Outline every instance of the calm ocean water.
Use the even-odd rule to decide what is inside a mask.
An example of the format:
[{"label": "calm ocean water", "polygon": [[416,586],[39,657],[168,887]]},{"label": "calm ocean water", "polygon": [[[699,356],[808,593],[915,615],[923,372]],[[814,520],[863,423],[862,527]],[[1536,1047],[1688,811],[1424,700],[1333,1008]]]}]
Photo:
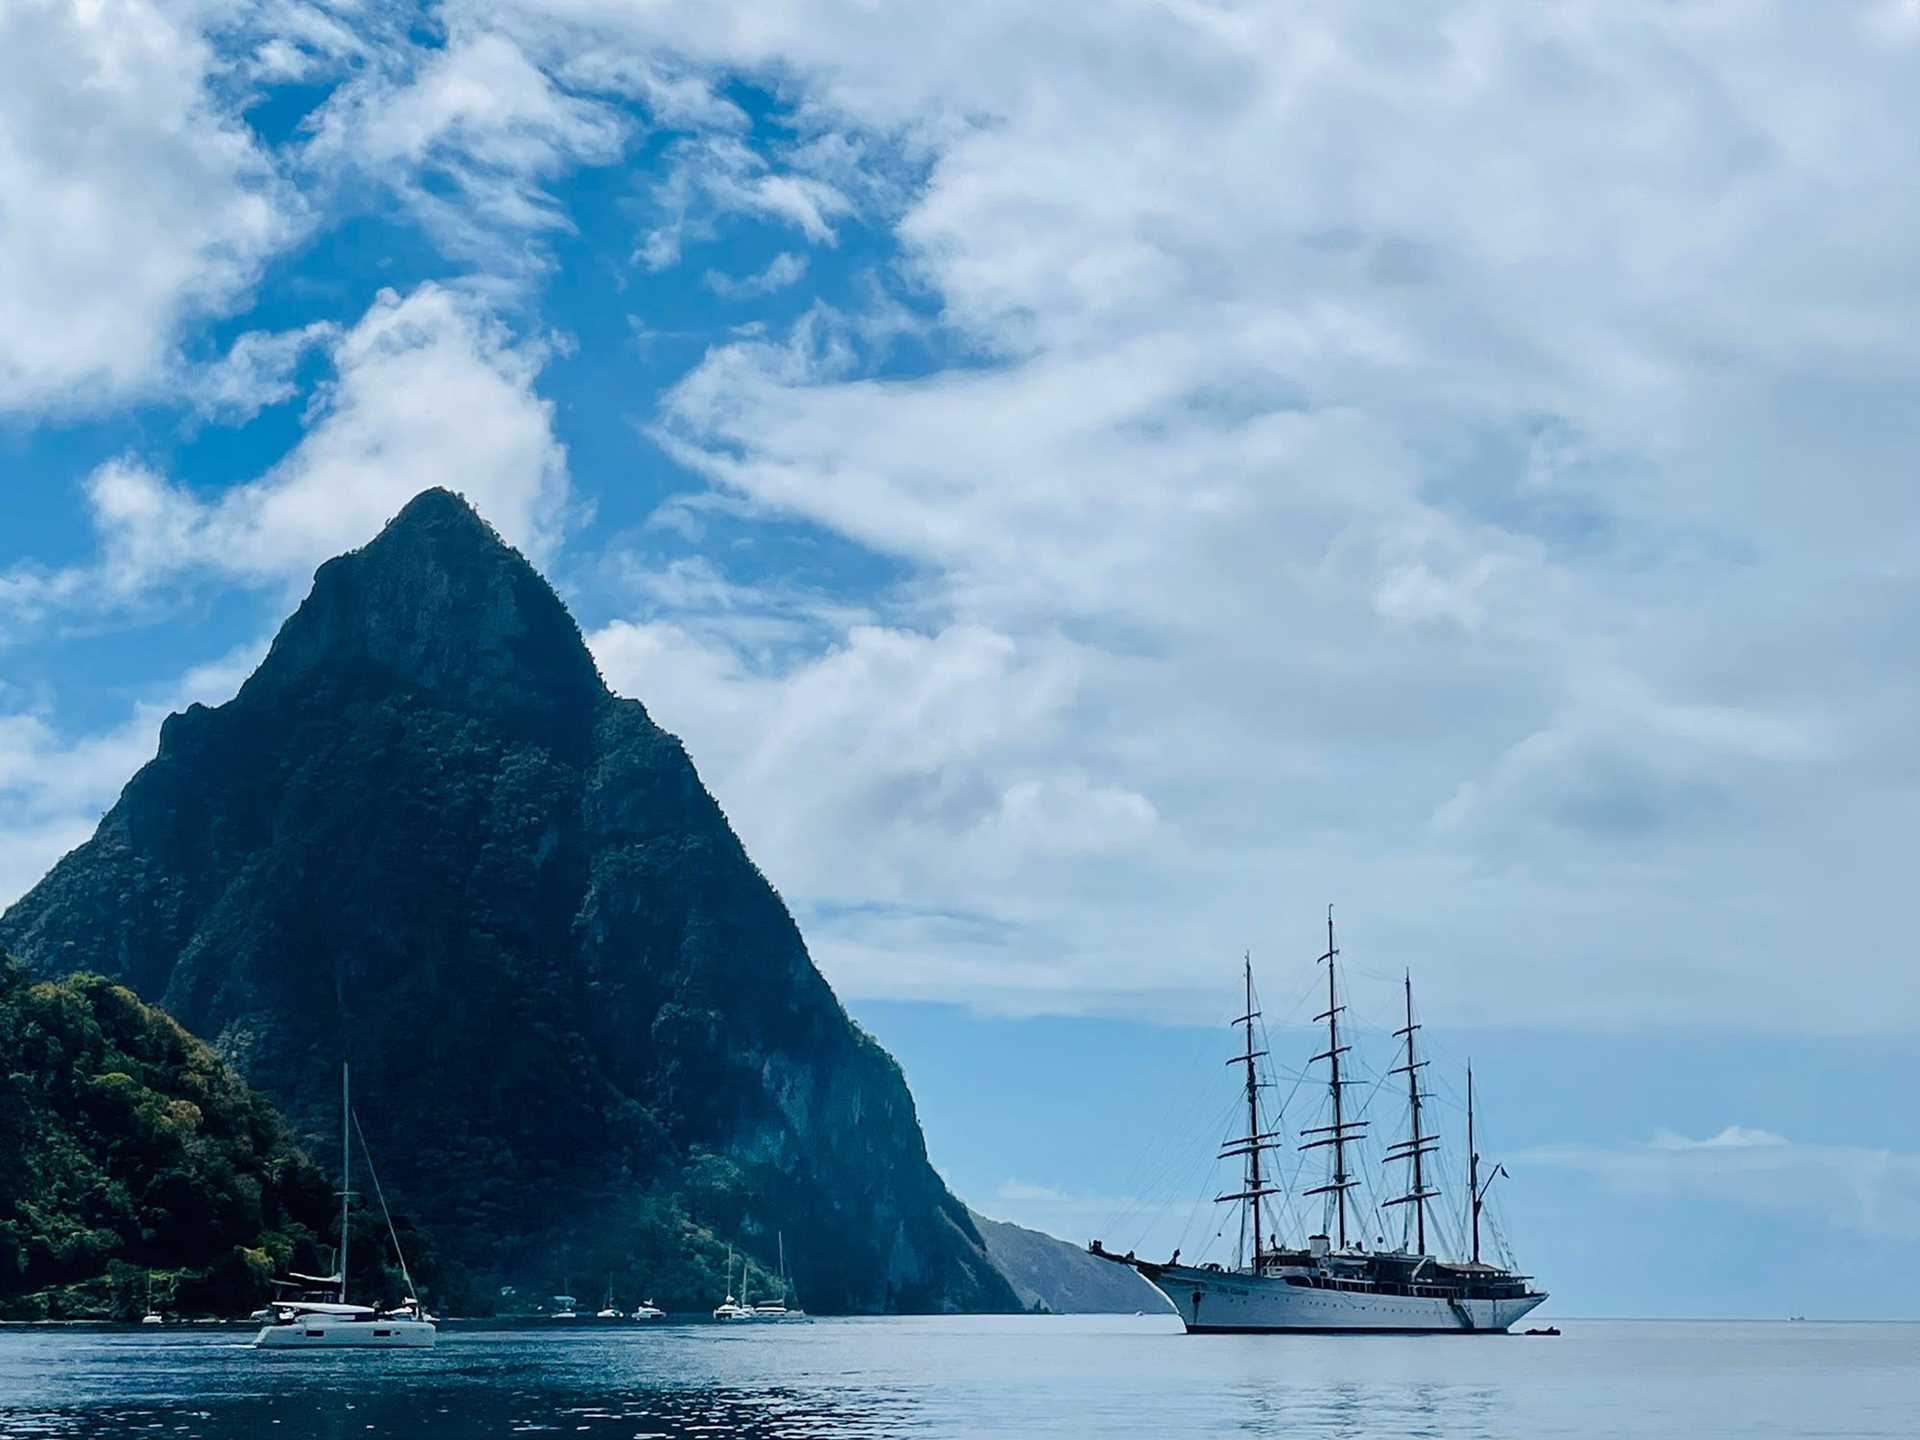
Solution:
[{"label": "calm ocean water", "polygon": [[1186,1337],[1159,1318],[1025,1317],[823,1321],[739,1330],[711,1325],[444,1330],[436,1350],[418,1354],[266,1355],[247,1348],[245,1332],[188,1327],[157,1333],[0,1328],[0,1436],[210,1437],[214,1440],[548,1435],[649,1440],[724,1437],[1134,1436],[1549,1437],[1912,1437],[1920,1433],[1920,1326],[1800,1323],[1564,1322],[1561,1338]]}]

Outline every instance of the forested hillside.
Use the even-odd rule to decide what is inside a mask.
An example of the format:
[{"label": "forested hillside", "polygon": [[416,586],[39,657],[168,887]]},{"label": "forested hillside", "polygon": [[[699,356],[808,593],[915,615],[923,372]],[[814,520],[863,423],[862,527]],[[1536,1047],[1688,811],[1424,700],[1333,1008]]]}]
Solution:
[{"label": "forested hillside", "polygon": [[154,1303],[178,1313],[243,1315],[267,1296],[267,1277],[291,1264],[310,1269],[327,1263],[333,1185],[295,1147],[272,1107],[197,1039],[123,987],[94,975],[35,981],[18,960],[0,954],[0,1317],[21,1319],[137,1314],[147,1301],[150,1270]]}]

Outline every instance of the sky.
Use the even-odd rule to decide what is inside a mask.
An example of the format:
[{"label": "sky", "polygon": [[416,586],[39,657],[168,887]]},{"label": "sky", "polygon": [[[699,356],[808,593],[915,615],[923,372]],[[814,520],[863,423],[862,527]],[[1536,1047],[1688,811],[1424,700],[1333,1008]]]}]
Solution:
[{"label": "sky", "polygon": [[[1325,904],[1336,902],[1377,1070],[1404,969],[1451,1070],[1476,1059],[1515,1244],[1566,1313],[1907,1315],[1920,1305],[1880,1280],[1920,1261],[1920,1130],[1905,1099],[1920,1010],[1908,947],[1919,612],[1920,2],[1573,0],[1549,6],[1175,0],[926,7],[869,0],[446,0],[19,0],[0,8],[0,904],[88,834],[176,707],[231,696],[325,557],[363,542],[426,485],[458,489],[555,580],[610,683],[679,734],[850,1009],[903,1058],[940,1168],[977,1208],[1073,1237],[1152,1211],[1138,1243],[1176,1244],[1193,1199],[1151,1205],[1143,1152],[1205,1168],[1243,952],[1283,999],[1313,986]],[[1278,1058],[1312,1053],[1276,1003]]]}]

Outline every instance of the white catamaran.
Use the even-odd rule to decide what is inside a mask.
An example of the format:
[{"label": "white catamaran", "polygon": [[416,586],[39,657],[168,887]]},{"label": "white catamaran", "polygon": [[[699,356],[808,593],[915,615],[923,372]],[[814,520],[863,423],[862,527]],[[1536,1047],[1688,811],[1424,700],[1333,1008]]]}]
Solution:
[{"label": "white catamaran", "polygon": [[746,1260],[742,1258],[742,1299],[737,1300],[732,1291],[734,1251],[729,1246],[726,1274],[726,1293],[723,1302],[714,1308],[712,1315],[716,1321],[732,1321],[750,1318],[752,1308],[743,1301],[746,1285]]},{"label": "white catamaran", "polygon": [[[780,1293],[778,1298],[745,1306],[747,1313],[740,1317],[758,1322],[804,1320],[809,1318],[804,1310],[790,1302],[793,1286],[785,1265],[783,1233],[778,1233]],[[743,1264],[743,1297],[745,1292],[745,1281]]]},{"label": "white catamaran", "polygon": [[[1285,1192],[1262,1166],[1262,1156],[1284,1147],[1279,1120],[1263,1121],[1259,1092],[1271,1086],[1260,1078],[1254,1026],[1261,1014],[1255,1006],[1250,960],[1245,972],[1246,1013],[1232,1023],[1244,1027],[1244,1050],[1228,1062],[1245,1066],[1246,1134],[1226,1140],[1219,1158],[1244,1157],[1244,1184],[1215,1202],[1242,1205],[1243,1243],[1239,1264],[1180,1264],[1178,1250],[1164,1263],[1112,1254],[1096,1239],[1089,1248],[1095,1256],[1131,1266],[1169,1300],[1189,1333],[1260,1332],[1503,1332],[1548,1298],[1525,1275],[1482,1261],[1482,1211],[1488,1188],[1504,1170],[1496,1165],[1483,1181],[1473,1135],[1472,1073],[1467,1074],[1466,1227],[1471,1235],[1468,1259],[1443,1260],[1428,1251],[1428,1204],[1442,1194],[1431,1182],[1426,1157],[1437,1154],[1439,1136],[1423,1131],[1423,1113],[1430,1096],[1422,1087],[1410,977],[1405,981],[1405,1023],[1394,1035],[1404,1041],[1403,1060],[1388,1073],[1407,1077],[1408,1137],[1387,1147],[1384,1164],[1406,1166],[1406,1189],[1382,1201],[1379,1208],[1411,1207],[1412,1233],[1392,1249],[1370,1249],[1349,1234],[1349,1219],[1363,1213],[1349,1193],[1363,1183],[1349,1163],[1349,1149],[1361,1143],[1368,1121],[1352,1117],[1345,1090],[1360,1082],[1343,1074],[1342,1058],[1352,1047],[1342,1041],[1335,967],[1338,955],[1330,906],[1327,947],[1327,1009],[1313,1018],[1327,1025],[1327,1048],[1311,1060],[1328,1064],[1329,1123],[1301,1130],[1299,1151],[1327,1150],[1325,1181],[1300,1192],[1303,1197],[1323,1196],[1331,1231],[1310,1235],[1303,1249],[1284,1244],[1266,1212],[1266,1199]],[[1244,1237],[1251,1231],[1250,1264]]]},{"label": "white catamaran", "polygon": [[347,1302],[348,1223],[351,1195],[351,1132],[355,1124],[349,1102],[347,1065],[342,1065],[342,1158],[340,1244],[335,1275],[322,1277],[291,1274],[288,1280],[274,1282],[280,1292],[268,1307],[270,1317],[253,1341],[255,1347],[300,1350],[347,1348],[424,1348],[433,1346],[437,1331],[418,1299],[376,1176],[368,1165],[409,1293],[404,1305],[389,1311]]}]

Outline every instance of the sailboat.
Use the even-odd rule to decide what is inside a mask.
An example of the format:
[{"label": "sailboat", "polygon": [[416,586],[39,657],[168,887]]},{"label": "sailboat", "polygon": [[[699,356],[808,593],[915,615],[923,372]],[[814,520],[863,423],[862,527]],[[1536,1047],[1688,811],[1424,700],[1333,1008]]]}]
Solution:
[{"label": "sailboat", "polygon": [[605,1319],[615,1319],[624,1318],[622,1312],[615,1308],[611,1272],[607,1278],[607,1283],[603,1307],[597,1313],[596,1318]]},{"label": "sailboat", "polygon": [[664,1318],[665,1312],[654,1304],[653,1300],[649,1299],[640,1303],[630,1314],[629,1318],[635,1320],[655,1320]]},{"label": "sailboat", "polygon": [[[751,1308],[742,1301],[737,1301],[731,1290],[732,1284],[734,1250],[729,1246],[726,1276],[727,1293],[722,1303],[712,1311],[714,1320],[727,1321],[745,1319],[751,1317]],[[746,1284],[746,1263],[743,1256],[742,1265],[742,1291],[744,1296]]]},{"label": "sailboat", "polygon": [[369,1168],[409,1293],[403,1306],[385,1313],[374,1307],[347,1302],[348,1223],[351,1197],[351,1134],[354,1123],[350,1106],[348,1066],[342,1065],[342,1157],[340,1243],[335,1275],[325,1277],[291,1274],[287,1282],[275,1282],[281,1293],[270,1304],[271,1319],[263,1325],[254,1342],[255,1347],[298,1350],[348,1348],[428,1348],[434,1344],[437,1332],[418,1299],[375,1173]]},{"label": "sailboat", "polygon": [[1268,1052],[1255,1046],[1256,1009],[1250,958],[1244,972],[1243,1048],[1228,1063],[1244,1066],[1246,1133],[1226,1140],[1219,1157],[1244,1159],[1241,1187],[1215,1201],[1242,1206],[1242,1256],[1236,1265],[1180,1263],[1178,1249],[1163,1263],[1114,1254],[1093,1240],[1092,1255],[1132,1267],[1171,1303],[1188,1333],[1259,1332],[1417,1332],[1502,1333],[1548,1298],[1523,1274],[1482,1261],[1482,1215],[1487,1192],[1505,1169],[1495,1165],[1483,1182],[1475,1143],[1472,1071],[1467,1072],[1467,1169],[1463,1215],[1471,1246],[1463,1258],[1443,1259],[1429,1251],[1429,1205],[1441,1196],[1426,1160],[1439,1152],[1439,1135],[1425,1131],[1427,1093],[1420,1077],[1428,1062],[1418,1056],[1410,974],[1404,980],[1404,1024],[1393,1033],[1403,1044],[1401,1062],[1388,1073],[1407,1077],[1408,1136],[1388,1146],[1382,1162],[1405,1176],[1405,1188],[1380,1202],[1379,1211],[1411,1206],[1412,1234],[1393,1249],[1367,1249],[1356,1225],[1364,1211],[1350,1193],[1363,1183],[1350,1158],[1370,1123],[1349,1106],[1347,1089],[1360,1081],[1343,1074],[1342,1058],[1353,1047],[1343,1042],[1332,907],[1328,907],[1326,952],[1318,958],[1327,970],[1326,1009],[1313,1020],[1327,1025],[1326,1048],[1310,1060],[1327,1064],[1328,1122],[1301,1130],[1300,1152],[1327,1151],[1325,1178],[1299,1195],[1325,1197],[1322,1229],[1299,1247],[1282,1243],[1264,1202],[1284,1192],[1261,1158],[1285,1147],[1279,1118],[1262,1116],[1259,1059]]},{"label": "sailboat", "polygon": [[808,1318],[805,1311],[787,1303],[792,1289],[785,1262],[783,1232],[777,1232],[779,1249],[779,1272],[781,1291],[779,1298],[747,1307],[749,1311],[747,1318],[757,1321],[776,1321],[799,1320]]},{"label": "sailboat", "polygon": [[153,1306],[152,1295],[151,1270],[146,1271],[146,1306],[140,1323],[144,1325],[160,1325],[164,1323],[163,1317]]}]

